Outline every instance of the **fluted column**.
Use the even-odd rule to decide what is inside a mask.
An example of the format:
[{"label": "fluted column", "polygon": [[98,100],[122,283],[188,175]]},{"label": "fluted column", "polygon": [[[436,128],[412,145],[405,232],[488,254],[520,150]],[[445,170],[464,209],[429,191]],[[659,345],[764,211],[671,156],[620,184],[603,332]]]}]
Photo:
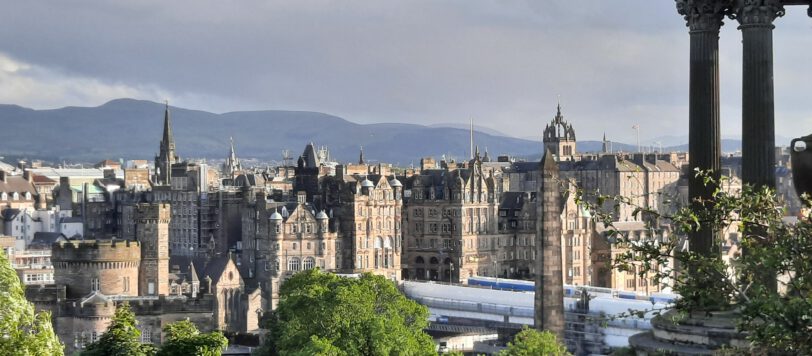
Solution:
[{"label": "fluted column", "polygon": [[[689,198],[691,202],[708,199],[713,195],[714,187],[704,185],[703,179],[696,179],[694,171],[697,169],[710,172],[715,177],[719,178],[721,149],[720,136],[719,53],[719,30],[723,24],[722,20],[729,5],[729,1],[717,0],[676,0],[678,13],[684,16],[690,35],[690,72],[689,95]],[[700,230],[692,234],[690,241],[691,250],[707,256],[719,253],[716,241],[719,233],[704,226]]]},{"label": "fluted column", "polygon": [[736,18],[740,24],[739,28],[742,32],[743,54],[742,128],[742,182],[755,186],[775,188],[775,154],[774,95],[773,72],[773,43],[772,39],[773,21],[784,14],[784,8],[779,0],[737,0],[730,17]]}]

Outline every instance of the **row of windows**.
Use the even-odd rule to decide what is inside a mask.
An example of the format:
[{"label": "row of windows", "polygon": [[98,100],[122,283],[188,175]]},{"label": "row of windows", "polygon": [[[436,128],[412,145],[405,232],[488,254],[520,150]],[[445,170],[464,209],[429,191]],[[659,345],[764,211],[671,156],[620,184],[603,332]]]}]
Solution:
[{"label": "row of windows", "polygon": [[[0,200],[6,201],[9,200],[9,196],[10,195],[5,192],[1,192],[3,193],[0,193]],[[11,200],[20,200],[20,194],[17,192],[13,192],[11,195]],[[24,195],[24,199],[27,200],[32,200],[32,196],[30,192],[26,192]]]}]

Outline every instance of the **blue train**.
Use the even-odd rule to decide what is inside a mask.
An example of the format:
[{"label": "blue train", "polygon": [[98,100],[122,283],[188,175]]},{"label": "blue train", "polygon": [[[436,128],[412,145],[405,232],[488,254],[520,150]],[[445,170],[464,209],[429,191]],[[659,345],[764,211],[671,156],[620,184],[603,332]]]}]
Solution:
[{"label": "blue train", "polygon": [[[585,286],[580,286],[564,285],[564,293],[566,297],[579,297],[582,290],[588,292],[592,297],[603,296],[625,299],[642,300],[648,300],[654,303],[660,303],[669,304],[674,302],[679,295],[662,293],[653,293],[648,297],[640,296],[633,292],[616,291],[609,288]],[[529,292],[535,292],[535,281],[519,280],[478,276],[468,278],[468,285],[486,287],[496,289]]]}]

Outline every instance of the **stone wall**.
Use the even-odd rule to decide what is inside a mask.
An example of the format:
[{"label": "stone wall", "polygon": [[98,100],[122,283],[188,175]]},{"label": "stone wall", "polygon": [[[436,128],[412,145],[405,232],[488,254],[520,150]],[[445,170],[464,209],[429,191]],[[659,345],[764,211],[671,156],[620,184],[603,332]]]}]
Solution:
[{"label": "stone wall", "polygon": [[83,241],[67,241],[54,244],[52,248],[52,260],[54,267],[54,284],[67,286],[67,298],[77,298],[85,296],[96,290],[108,295],[137,295],[138,287],[138,273],[141,255],[140,244],[135,241],[111,240],[87,240]]}]

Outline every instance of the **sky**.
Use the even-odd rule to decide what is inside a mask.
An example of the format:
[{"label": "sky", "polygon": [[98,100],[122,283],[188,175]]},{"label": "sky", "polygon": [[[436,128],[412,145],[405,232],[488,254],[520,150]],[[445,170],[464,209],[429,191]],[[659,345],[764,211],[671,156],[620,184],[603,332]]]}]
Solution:
[{"label": "sky", "polygon": [[[316,111],[336,115],[358,123],[403,122],[425,124],[474,122],[512,136],[539,139],[545,124],[553,118],[558,100],[566,119],[574,125],[579,140],[598,139],[605,133],[611,141],[635,142],[634,124],[639,124],[642,142],[687,134],[688,74],[688,31],[672,0],[420,0],[398,1],[259,0],[23,1],[1,0],[3,10],[0,14],[0,102],[41,109],[69,106],[97,106],[116,98],[127,97],[158,101],[168,100],[175,106],[218,112],[271,109]],[[806,17],[806,8],[791,7],[786,16],[777,20],[774,35],[777,135],[789,138],[812,133],[812,18]],[[734,20],[725,20],[720,42],[722,132],[727,138],[741,135],[741,35]]]}]

